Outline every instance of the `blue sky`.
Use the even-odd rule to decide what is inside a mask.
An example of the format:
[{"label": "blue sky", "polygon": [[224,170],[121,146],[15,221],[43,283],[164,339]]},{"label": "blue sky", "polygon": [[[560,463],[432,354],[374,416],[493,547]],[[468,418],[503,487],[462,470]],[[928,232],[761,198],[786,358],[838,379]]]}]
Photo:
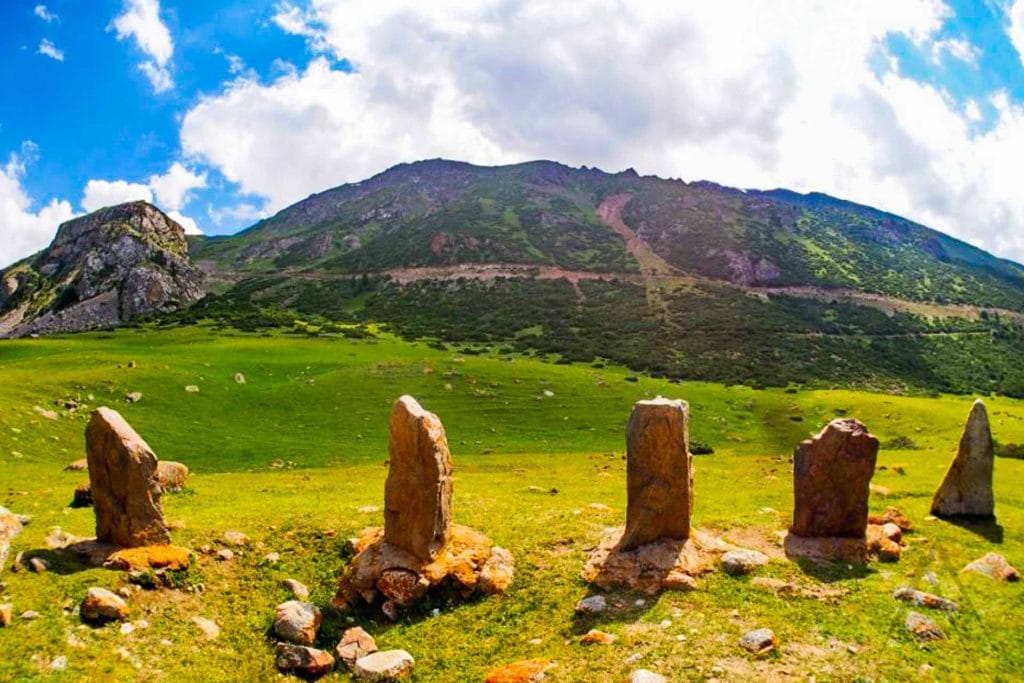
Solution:
[{"label": "blue sky", "polygon": [[61,221],[110,202],[147,197],[191,228],[210,234],[231,233],[316,191],[367,177],[395,163],[441,155],[486,164],[540,158],[696,180],[705,178],[742,187],[784,187],[827,192],[909,216],[1009,258],[1024,260],[1024,198],[1018,172],[1024,149],[1024,1],[919,0],[837,3],[792,0],[783,16],[770,2],[683,3],[653,0],[582,0],[570,7],[550,0],[413,1],[311,0],[92,0],[5,1],[0,6],[0,220],[0,265],[44,247]]}]

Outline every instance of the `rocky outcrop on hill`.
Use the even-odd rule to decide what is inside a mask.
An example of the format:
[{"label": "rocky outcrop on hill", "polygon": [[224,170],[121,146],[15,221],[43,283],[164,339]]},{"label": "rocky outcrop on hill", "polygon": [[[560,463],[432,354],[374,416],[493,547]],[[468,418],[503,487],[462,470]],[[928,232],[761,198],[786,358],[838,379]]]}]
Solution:
[{"label": "rocky outcrop on hill", "polygon": [[67,332],[107,327],[141,316],[172,311],[195,302],[205,294],[204,274],[189,261],[184,229],[158,209],[145,202],[134,202],[106,208],[62,224],[48,248],[0,273],[0,337]]}]

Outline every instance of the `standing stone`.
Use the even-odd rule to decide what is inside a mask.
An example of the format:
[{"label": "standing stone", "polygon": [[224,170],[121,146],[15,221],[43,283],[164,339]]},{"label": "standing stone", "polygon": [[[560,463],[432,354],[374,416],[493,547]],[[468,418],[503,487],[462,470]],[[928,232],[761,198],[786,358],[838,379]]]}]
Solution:
[{"label": "standing stone", "polygon": [[157,476],[157,458],[149,446],[116,411],[103,407],[94,412],[86,430],[88,468],[96,522],[96,535],[99,542],[125,548],[168,544],[170,539],[162,514],[160,503],[161,490]]},{"label": "standing stone", "polygon": [[962,434],[957,455],[950,466],[942,483],[934,496],[931,511],[934,516],[957,516],[990,517],[994,515],[993,477],[994,447],[987,412],[981,399],[975,401]]},{"label": "standing stone", "polygon": [[390,466],[385,488],[385,542],[406,551],[424,562],[432,561],[450,539],[451,525],[452,468],[451,459],[443,425],[436,415],[424,410],[412,396],[403,396],[395,402],[390,422],[390,435],[389,444]]},{"label": "standing stone", "polygon": [[689,418],[688,404],[682,400],[671,400],[659,397],[653,400],[639,401],[635,405],[627,426],[627,494],[628,498],[626,529],[619,547],[626,552],[662,538],[689,539],[692,505],[692,475],[688,428]]},{"label": "standing stone", "polygon": [[865,538],[867,524],[870,480],[875,470],[879,441],[869,433],[864,425],[855,419],[836,419],[826,426],[818,436],[802,442],[794,455],[794,514],[790,533],[803,537]]}]

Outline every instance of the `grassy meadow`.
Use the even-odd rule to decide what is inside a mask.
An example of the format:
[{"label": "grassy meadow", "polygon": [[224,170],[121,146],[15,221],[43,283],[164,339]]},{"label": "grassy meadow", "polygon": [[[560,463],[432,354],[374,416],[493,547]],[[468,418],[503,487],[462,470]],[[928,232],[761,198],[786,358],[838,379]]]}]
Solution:
[{"label": "grassy meadow", "polygon": [[[927,518],[930,499],[953,455],[972,396],[910,397],[860,392],[765,389],[648,379],[621,368],[547,363],[517,354],[461,354],[386,337],[363,339],[246,334],[199,326],[172,330],[139,329],[0,343],[0,505],[33,516],[11,551],[36,551],[54,564],[46,574],[3,572],[2,600],[14,604],[14,624],[0,630],[0,680],[264,680],[277,678],[269,635],[274,606],[289,597],[279,581],[294,577],[310,587],[312,601],[326,609],[319,645],[332,650],[342,629],[356,622],[374,634],[381,649],[406,648],[418,661],[414,681],[479,681],[499,665],[527,658],[551,659],[550,681],[622,681],[635,668],[650,668],[674,680],[931,680],[1015,680],[1024,669],[1024,589],[960,571],[966,563],[994,550],[1024,567],[1024,461],[999,457],[994,470],[998,525],[960,526]],[[483,531],[516,556],[516,579],[508,594],[456,606],[433,601],[393,624],[369,613],[335,614],[326,608],[345,565],[344,540],[383,519],[365,508],[383,504],[388,414],[396,396],[413,394],[445,423],[455,465],[455,520]],[[714,454],[695,456],[695,525],[774,557],[759,574],[794,581],[823,598],[778,595],[720,572],[700,581],[699,591],[652,596],[612,593],[609,610],[594,617],[578,618],[572,607],[589,592],[578,573],[605,528],[623,523],[626,498],[623,430],[633,401],[661,394],[691,402],[691,439],[714,447]],[[92,533],[92,510],[67,507],[85,473],[62,471],[66,463],[84,456],[83,434],[90,408],[103,405],[118,409],[163,459],[185,462],[194,472],[185,491],[163,497],[166,519],[184,523],[172,536],[177,544],[220,547],[224,530],[243,530],[253,541],[228,563],[199,554],[186,580],[190,590],[143,591],[131,597],[132,620],[149,624],[126,635],[115,625],[97,629],[83,626],[73,611],[89,586],[124,586],[124,573],[86,567],[46,548],[45,537],[54,526],[83,537]],[[874,483],[889,491],[871,495],[872,512],[895,504],[917,524],[900,563],[816,568],[786,562],[776,542],[793,509],[789,456],[794,446],[836,416],[857,416],[884,442]],[[949,637],[920,646],[902,626],[909,608],[890,596],[901,585],[912,585],[960,602],[958,614],[928,613]],[[986,398],[995,438],[1002,443],[1024,443],[1024,401]],[[749,655],[735,642],[746,630],[772,627],[781,646],[766,658]],[[584,646],[576,639],[592,627],[617,635],[612,645]],[[207,642],[190,619],[209,617],[221,626],[221,637]],[[69,398],[89,406],[72,414],[57,405]],[[52,670],[52,661],[66,655],[66,669]],[[28,609],[41,615],[31,622],[17,616]],[[263,559],[271,550],[281,555],[276,566]],[[143,393],[137,404],[124,401],[129,392]],[[341,671],[326,680],[349,680]],[[924,580],[933,571],[938,587]]]}]

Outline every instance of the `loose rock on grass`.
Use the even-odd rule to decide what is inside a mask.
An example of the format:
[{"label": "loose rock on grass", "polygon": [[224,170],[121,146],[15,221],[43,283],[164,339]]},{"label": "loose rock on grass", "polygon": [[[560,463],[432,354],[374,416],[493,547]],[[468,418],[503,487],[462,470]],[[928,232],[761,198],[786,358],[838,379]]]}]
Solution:
[{"label": "loose rock on grass", "polygon": [[319,609],[310,603],[293,600],[281,604],[276,609],[275,621],[273,627],[274,634],[283,640],[299,645],[311,645],[315,642],[317,630],[321,624],[322,616]]},{"label": "loose rock on grass", "polygon": [[739,640],[739,645],[748,651],[756,655],[760,655],[770,652],[777,646],[778,642],[773,631],[767,628],[762,628],[746,632]]},{"label": "loose rock on grass", "polygon": [[722,566],[725,572],[733,576],[745,575],[750,573],[769,562],[768,556],[755,550],[745,549],[730,550],[724,554],[721,559]]},{"label": "loose rock on grass", "polygon": [[275,653],[275,662],[278,669],[283,672],[298,674],[304,676],[313,677],[325,674],[333,669],[335,664],[334,658],[326,651],[304,646],[285,643],[277,643]]},{"label": "loose rock on grass", "polygon": [[950,611],[959,611],[959,606],[954,602],[944,598],[909,587],[903,587],[896,590],[893,595],[895,599],[906,602],[910,602],[919,606]]},{"label": "loose rock on grass", "polygon": [[335,649],[337,659],[351,669],[359,659],[378,651],[374,638],[360,627],[352,627],[345,631]]},{"label": "loose rock on grass", "polygon": [[120,597],[108,590],[97,587],[93,587],[88,590],[80,608],[80,616],[84,622],[96,625],[101,625],[109,622],[122,620],[128,617],[129,609],[127,603]]},{"label": "loose rock on grass", "polygon": [[361,681],[378,682],[397,681],[411,676],[415,665],[415,661],[411,654],[403,650],[389,650],[374,653],[361,658],[355,663],[354,674],[356,679]]}]

